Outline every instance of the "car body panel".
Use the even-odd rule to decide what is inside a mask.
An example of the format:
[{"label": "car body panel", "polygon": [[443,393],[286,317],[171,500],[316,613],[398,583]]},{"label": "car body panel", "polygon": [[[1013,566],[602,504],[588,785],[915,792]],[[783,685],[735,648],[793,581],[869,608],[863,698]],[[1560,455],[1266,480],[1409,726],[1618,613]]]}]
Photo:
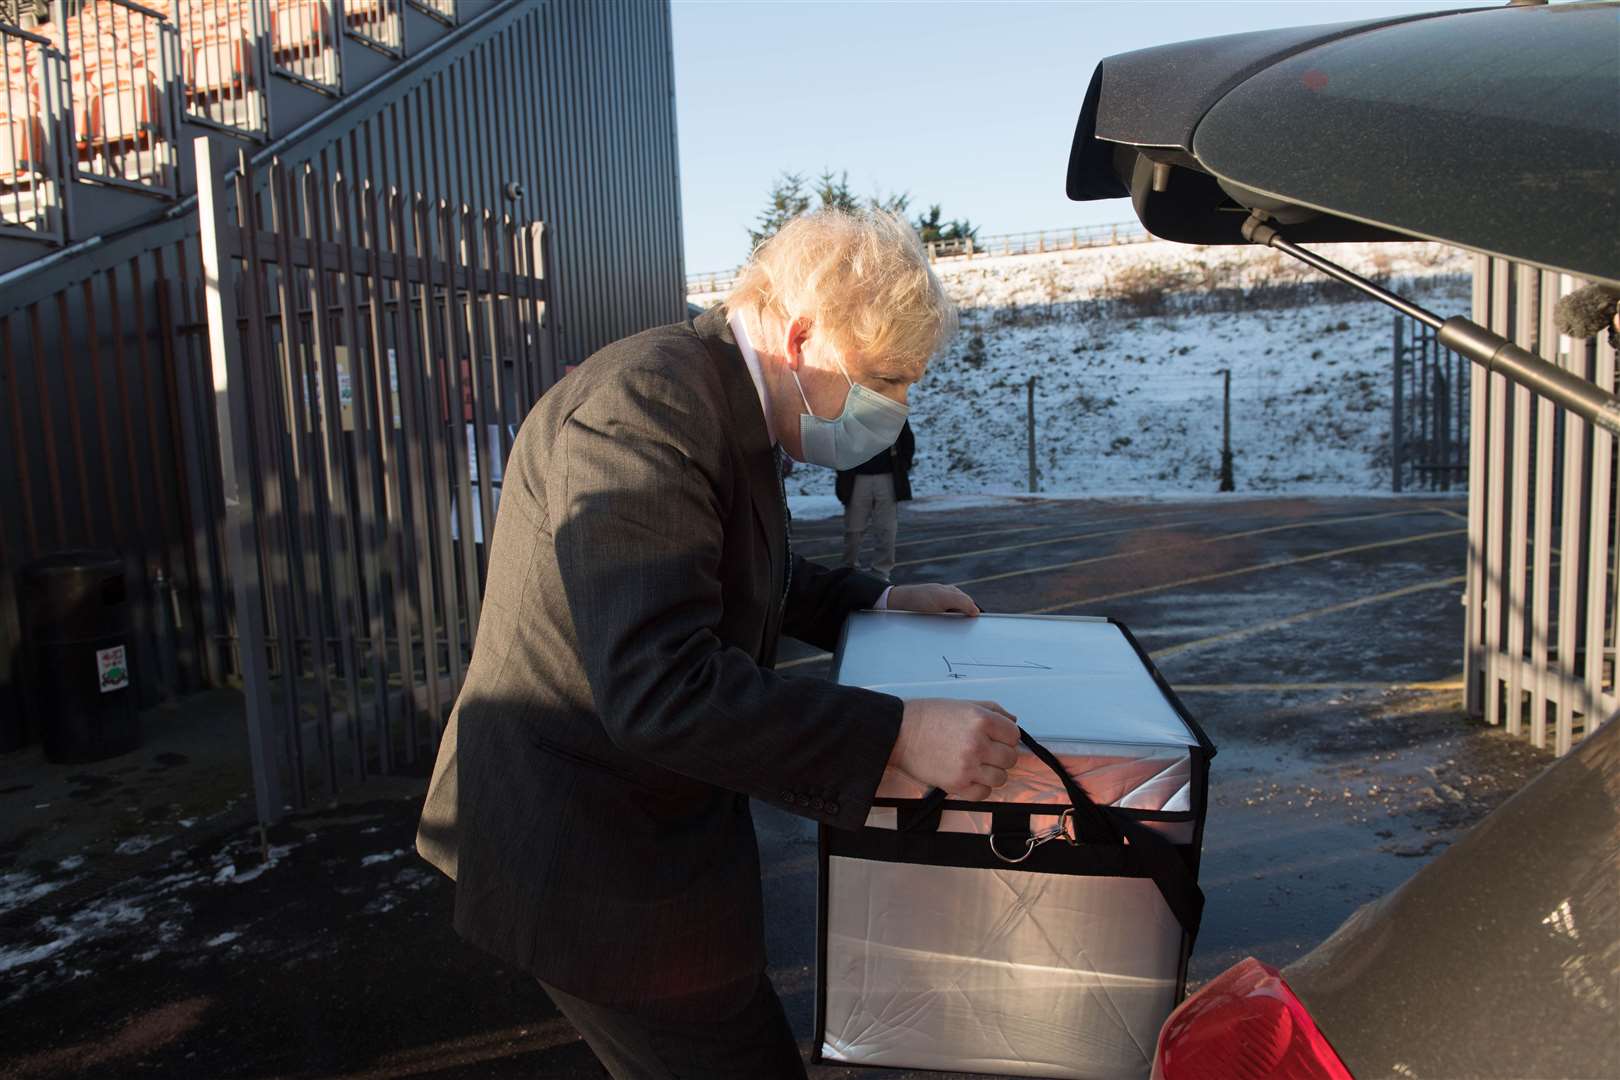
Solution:
[{"label": "car body panel", "polygon": [[1221,179],[1301,205],[1512,259],[1620,283],[1620,4],[1564,4],[1542,7],[1487,10],[1369,30],[1289,56],[1248,79],[1215,104],[1198,124],[1192,151],[1202,167]]},{"label": "car body panel", "polygon": [[1283,970],[1284,978],[1353,1074],[1360,1076],[1515,1078],[1620,1076],[1620,721],[1610,721],[1473,828],[1458,843],[1390,894],[1360,909],[1317,949]]},{"label": "car body panel", "polygon": [[1479,9],[1216,37],[1105,58],[1092,76],[1073,142],[1065,186],[1072,199],[1131,197],[1138,216],[1154,236],[1193,244],[1245,243],[1239,230],[1251,207],[1271,212],[1296,243],[1425,238],[1620,284],[1620,248],[1613,223],[1620,220],[1620,66],[1616,56],[1620,2]]}]

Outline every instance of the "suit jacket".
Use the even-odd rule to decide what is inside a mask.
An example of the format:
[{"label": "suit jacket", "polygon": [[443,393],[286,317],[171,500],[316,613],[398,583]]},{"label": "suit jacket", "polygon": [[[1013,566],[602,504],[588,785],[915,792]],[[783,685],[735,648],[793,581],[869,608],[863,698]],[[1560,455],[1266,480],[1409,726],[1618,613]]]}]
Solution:
[{"label": "suit jacket", "polygon": [[690,322],[652,330],[606,347],[547,392],[525,420],[507,465],[476,642],[467,676],[443,736],[419,831],[417,850],[456,879],[454,928],[474,945],[581,998],[655,1014],[684,1005],[718,1017],[742,1006],[764,964],[759,866],[749,796],[835,826],[861,826],[897,735],[903,706],[899,698],[771,671],[782,632],[831,649],[848,612],[873,604],[885,586],[875,578],[789,559],[787,508],[757,393],[721,308]]},{"label": "suit jacket", "polygon": [[[872,459],[855,469],[838,471],[835,480],[835,492],[840,502],[847,504],[853,492],[854,477],[864,472],[887,472],[892,474],[896,501],[906,501],[913,498],[909,478],[915,451],[915,440],[908,420],[904,424],[895,444],[881,452]],[[887,468],[871,468],[875,461],[887,458]]]}]

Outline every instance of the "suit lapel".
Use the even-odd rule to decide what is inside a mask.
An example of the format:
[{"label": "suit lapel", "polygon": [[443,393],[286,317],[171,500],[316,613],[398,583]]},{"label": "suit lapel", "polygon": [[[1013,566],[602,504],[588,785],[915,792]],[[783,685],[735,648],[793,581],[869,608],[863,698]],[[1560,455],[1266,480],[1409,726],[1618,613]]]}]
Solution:
[{"label": "suit lapel", "polygon": [[694,319],[692,325],[716,363],[724,386],[731,424],[746,475],[753,516],[769,553],[773,587],[771,596],[759,598],[767,605],[764,651],[772,654],[780,630],[787,579],[788,539],[788,516],[776,452],[768,433],[759,397],[745,360],[727,322],[726,309],[718,305]]}]

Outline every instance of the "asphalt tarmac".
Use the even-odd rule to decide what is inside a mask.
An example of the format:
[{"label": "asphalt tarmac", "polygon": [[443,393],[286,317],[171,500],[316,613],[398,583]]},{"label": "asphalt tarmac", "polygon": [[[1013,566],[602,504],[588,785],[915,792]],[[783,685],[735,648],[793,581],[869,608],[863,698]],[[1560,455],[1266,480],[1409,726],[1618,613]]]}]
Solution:
[{"label": "asphalt tarmac", "polygon": [[[1460,683],[1466,504],[1460,499],[1404,498],[1125,503],[1029,500],[905,514],[897,581],[953,581],[990,611],[1112,615],[1130,626],[1217,744],[1201,874],[1208,903],[1190,974],[1194,986],[1248,954],[1282,965],[1313,947],[1359,905],[1398,885],[1548,762],[1548,756],[1462,715]],[[85,867],[68,859],[0,859],[11,893],[0,897],[0,1001],[5,1019],[0,1077],[600,1077],[600,1069],[533,981],[463,946],[450,930],[450,887],[410,851],[420,786],[409,782],[383,797],[304,814],[273,829],[268,863],[252,829],[230,828],[169,850],[162,860],[113,884],[84,888]],[[771,971],[807,1056],[814,1000],[816,846],[814,824],[759,805],[755,816],[761,843]],[[797,524],[796,550],[831,561],[839,549],[837,521]],[[815,650],[790,642],[779,667],[796,677],[824,677],[829,662]],[[818,1067],[813,1077],[926,1077],[940,1074]]]}]

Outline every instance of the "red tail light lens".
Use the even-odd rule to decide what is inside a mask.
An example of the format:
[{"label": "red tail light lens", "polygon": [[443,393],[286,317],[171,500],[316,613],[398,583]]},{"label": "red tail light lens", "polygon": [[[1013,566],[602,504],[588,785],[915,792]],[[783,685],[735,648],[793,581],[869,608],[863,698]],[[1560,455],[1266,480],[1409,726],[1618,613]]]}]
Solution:
[{"label": "red tail light lens", "polygon": [[1304,1008],[1275,969],[1251,957],[1227,970],[1176,1009],[1160,1031],[1153,1071],[1153,1080],[1354,1080]]}]

